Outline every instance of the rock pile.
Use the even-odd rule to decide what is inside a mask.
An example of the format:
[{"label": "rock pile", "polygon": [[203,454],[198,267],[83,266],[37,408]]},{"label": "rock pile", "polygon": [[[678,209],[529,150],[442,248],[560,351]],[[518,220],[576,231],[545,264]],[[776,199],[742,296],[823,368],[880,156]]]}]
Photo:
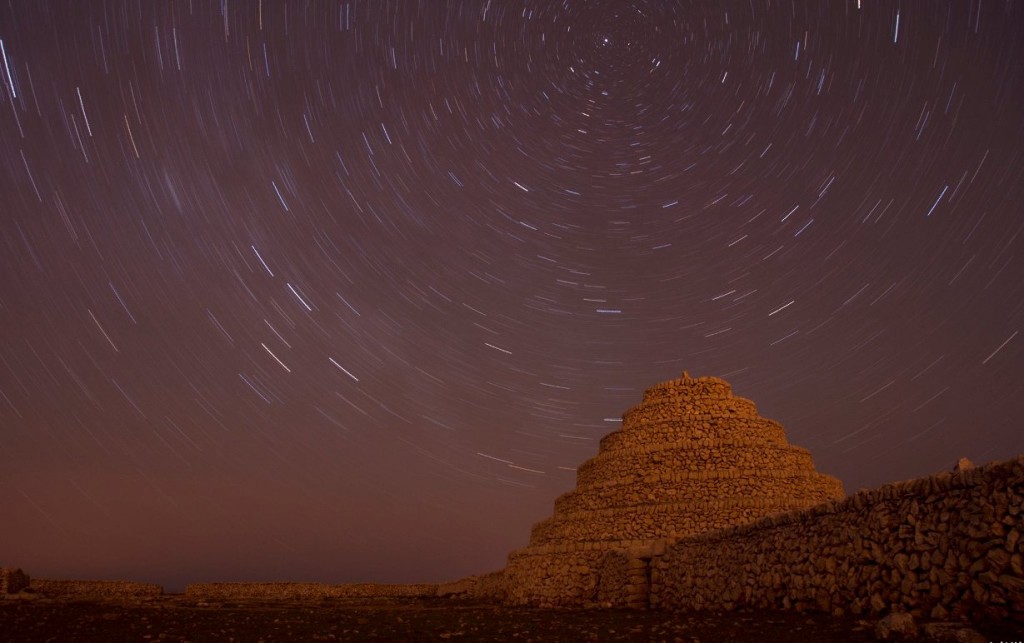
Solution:
[{"label": "rock pile", "polygon": [[[686,536],[746,523],[767,515],[808,507],[844,496],[840,481],[816,472],[809,451],[787,443],[782,425],[759,415],[752,401],[734,396],[727,381],[712,377],[691,378],[686,372],[681,378],[659,384],[645,391],[642,402],[624,413],[622,428],[602,438],[598,454],[578,468],[576,488],[556,499],[554,515],[534,526],[528,547],[511,553],[505,575],[511,603],[550,606],[585,603],[597,599],[598,569],[609,552],[628,551],[630,559],[645,559],[663,552],[666,545]],[[630,598],[630,604],[646,600],[640,595]],[[614,560],[609,560],[608,574],[614,574]],[[646,574],[638,565],[632,574]]]}]

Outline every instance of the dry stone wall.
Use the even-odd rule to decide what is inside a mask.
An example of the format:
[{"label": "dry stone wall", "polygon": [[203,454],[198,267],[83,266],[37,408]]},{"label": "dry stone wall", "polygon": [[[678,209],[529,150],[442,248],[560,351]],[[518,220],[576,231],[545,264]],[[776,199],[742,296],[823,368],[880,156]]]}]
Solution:
[{"label": "dry stone wall", "polygon": [[148,597],[159,596],[163,595],[163,589],[160,585],[127,581],[67,580],[53,580],[32,578],[29,587],[35,593],[52,597],[70,597],[75,596],[95,598],[109,598]]},{"label": "dry stone wall", "polygon": [[280,582],[239,582],[235,583],[203,583],[186,585],[185,597],[204,600],[278,599],[299,600],[316,600],[328,598],[392,598],[433,597],[438,595],[438,584],[335,584]]},{"label": "dry stone wall", "polygon": [[503,602],[507,599],[508,593],[508,581],[503,569],[477,577],[476,581],[469,590],[467,596],[472,599],[499,602]]},{"label": "dry stone wall", "polygon": [[651,578],[651,569],[649,559],[632,557],[623,551],[613,551],[604,556],[597,571],[598,582],[596,596],[599,605],[642,609],[648,607]]},{"label": "dry stone wall", "polygon": [[615,594],[611,586],[635,587],[645,572],[638,563],[628,563],[629,583],[615,585],[609,579],[600,589],[598,569],[614,563],[608,553],[622,550],[630,558],[651,557],[668,542],[697,533],[742,524],[770,514],[806,507],[844,496],[840,481],[815,472],[809,451],[788,444],[781,424],[759,416],[753,401],[734,396],[727,382],[713,377],[692,378],[685,372],[681,378],[658,384],[645,392],[641,403],[625,412],[621,429],[602,438],[597,456],[578,467],[576,488],[556,499],[553,516],[533,526],[529,545],[510,554],[503,581],[509,603],[554,606],[600,603],[600,596]]},{"label": "dry stone wall", "polygon": [[[652,558],[649,602],[653,607],[671,609],[787,608],[859,613],[905,612],[931,618],[980,618],[1024,620],[1024,456],[1006,462],[886,486],[805,510],[760,519],[752,524],[690,537],[668,548],[663,556]],[[603,597],[611,603],[624,605],[634,598],[622,588]],[[620,572],[610,566],[608,588]]]}]

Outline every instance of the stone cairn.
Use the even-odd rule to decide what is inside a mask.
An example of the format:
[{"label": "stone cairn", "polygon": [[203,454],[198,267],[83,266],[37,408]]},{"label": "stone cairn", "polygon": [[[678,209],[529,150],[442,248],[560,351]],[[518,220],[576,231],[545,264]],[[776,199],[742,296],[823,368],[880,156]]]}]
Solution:
[{"label": "stone cairn", "polygon": [[[606,435],[600,442],[599,453],[577,469],[577,487],[555,500],[554,515],[534,526],[528,547],[511,553],[504,574],[510,603],[548,606],[599,603],[604,590],[621,593],[621,589],[598,586],[623,583],[637,587],[636,607],[646,602],[647,568],[642,562],[682,537],[751,522],[763,516],[804,508],[845,496],[839,480],[816,472],[808,450],[788,444],[781,424],[759,416],[753,401],[734,396],[727,381],[712,377],[691,378],[686,372],[681,378],[664,382],[644,391],[643,402],[624,413],[621,429]],[[598,570],[606,569],[603,580]]]}]

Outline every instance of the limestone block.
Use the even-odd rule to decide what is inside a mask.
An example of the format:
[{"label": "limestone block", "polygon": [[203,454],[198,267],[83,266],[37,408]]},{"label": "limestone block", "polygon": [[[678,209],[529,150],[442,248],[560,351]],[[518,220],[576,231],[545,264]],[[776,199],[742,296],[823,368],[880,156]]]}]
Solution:
[{"label": "limestone block", "polygon": [[908,638],[916,636],[918,628],[911,614],[896,612],[888,615],[879,620],[876,624],[875,629],[875,635],[878,640],[892,640],[895,638]]}]

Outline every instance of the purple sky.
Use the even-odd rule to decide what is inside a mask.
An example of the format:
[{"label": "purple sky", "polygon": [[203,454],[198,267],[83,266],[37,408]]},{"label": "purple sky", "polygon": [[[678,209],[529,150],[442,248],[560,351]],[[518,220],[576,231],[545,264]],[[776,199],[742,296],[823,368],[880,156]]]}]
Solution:
[{"label": "purple sky", "polygon": [[682,373],[723,376],[814,455],[818,469],[843,479],[848,491],[946,470],[961,455],[983,462],[1024,452],[1024,215],[1024,5],[1017,2],[495,0],[110,2],[17,1],[0,5],[0,516],[0,561],[41,577],[130,578],[169,586],[204,580],[439,581],[499,568],[574,481],[574,470],[648,386]]}]

